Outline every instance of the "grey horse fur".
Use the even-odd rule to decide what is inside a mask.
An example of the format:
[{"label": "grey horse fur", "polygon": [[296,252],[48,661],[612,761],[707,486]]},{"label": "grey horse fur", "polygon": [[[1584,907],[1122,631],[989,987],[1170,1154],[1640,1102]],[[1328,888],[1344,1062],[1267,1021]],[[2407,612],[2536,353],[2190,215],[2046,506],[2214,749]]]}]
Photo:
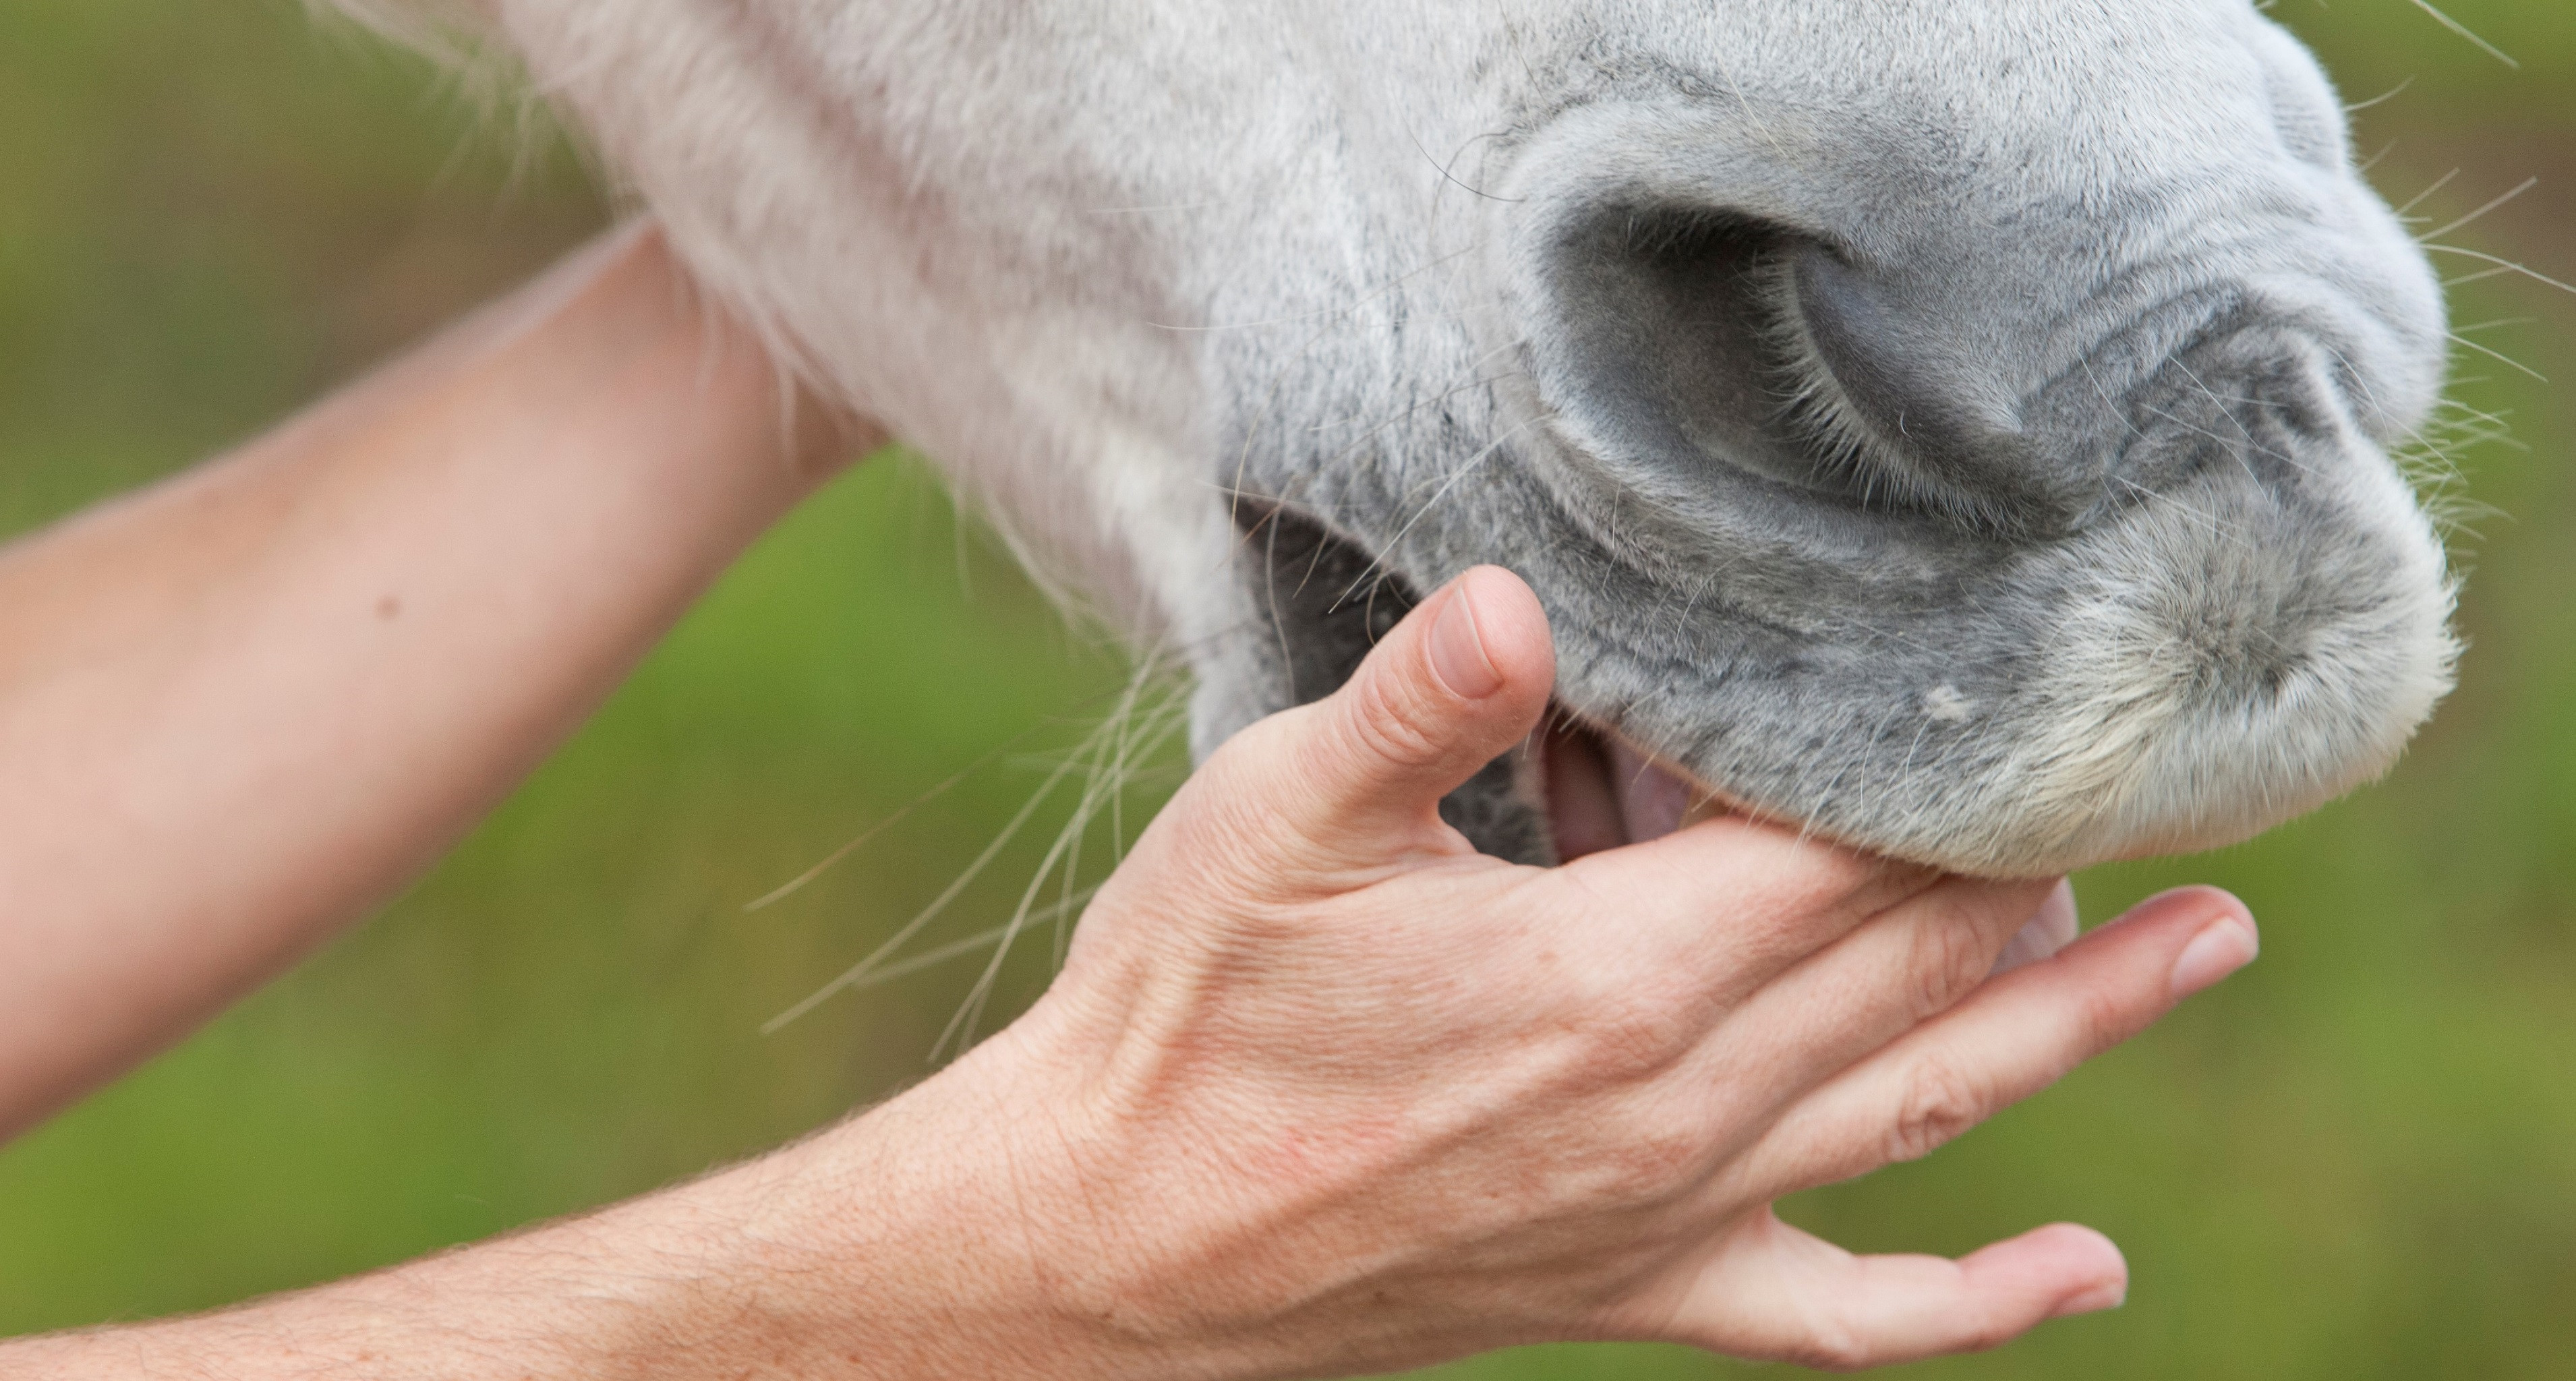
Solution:
[{"label": "grey horse fur", "polygon": [[[1396,7],[1343,0],[480,0],[436,17],[508,50],[587,131],[712,289],[756,318],[820,382],[934,456],[1016,542],[1033,570],[1195,671],[1197,747],[1304,696],[1296,637],[1348,637],[1326,600],[1312,629],[1281,617],[1263,514],[1345,571],[1342,593],[1427,590],[1482,561],[1527,578],[1554,620],[1564,709],[1687,772],[1730,801],[1865,846],[1967,872],[2023,875],[2240,839],[2384,771],[2449,684],[2451,587],[2439,541],[2391,457],[2437,401],[2445,353],[2441,293],[2416,246],[2354,168],[2336,95],[2303,48],[2242,0],[1437,0]],[[1488,847],[1527,827],[1489,811]]]}]

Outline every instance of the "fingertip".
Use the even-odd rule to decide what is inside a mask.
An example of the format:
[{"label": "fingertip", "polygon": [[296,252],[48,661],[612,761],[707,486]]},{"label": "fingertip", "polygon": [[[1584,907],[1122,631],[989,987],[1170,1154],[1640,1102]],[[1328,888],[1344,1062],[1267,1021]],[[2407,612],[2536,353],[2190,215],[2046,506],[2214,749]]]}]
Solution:
[{"label": "fingertip", "polygon": [[1480,701],[1500,690],[1508,681],[1485,648],[1472,597],[1463,584],[1447,593],[1426,640],[1426,655],[1435,678],[1453,695],[1463,700]]},{"label": "fingertip", "polygon": [[2176,957],[2168,983],[2176,1002],[2202,992],[2251,963],[2259,955],[2259,935],[2249,917],[2240,912],[2224,912],[2203,926]]},{"label": "fingertip", "polygon": [[2178,1002],[2204,990],[2251,963],[2260,953],[2260,930],[2249,909],[2237,896],[2215,886],[2193,885],[2162,892],[2137,904],[2111,924],[2127,929],[2162,928],[2179,938],[2168,983],[2171,1000]]},{"label": "fingertip", "polygon": [[2026,1240],[2036,1239],[2058,1260],[2070,1266],[2089,1263],[2108,1278],[2126,1279],[2125,1255],[2113,1239],[2098,1230],[2079,1223],[2061,1222],[2046,1225],[2024,1235]]},{"label": "fingertip", "polygon": [[2191,884],[2157,893],[2134,905],[2111,923],[2117,925],[2194,920],[2201,926],[2223,919],[2235,919],[2251,933],[2258,929],[2249,907],[2231,892],[2209,884]]},{"label": "fingertip", "polygon": [[[1534,592],[1519,576],[1501,566],[1483,565],[1471,569],[1451,584],[1453,608],[1443,610],[1443,624],[1454,614],[1472,630],[1475,656],[1491,678],[1491,688],[1477,695],[1454,683],[1451,688],[1470,698],[1480,698],[1505,688],[1543,693],[1554,685],[1552,638],[1547,617]],[[1447,681],[1449,668],[1440,664],[1441,641],[1435,628],[1434,648],[1435,666]]]},{"label": "fingertip", "polygon": [[2055,1231],[2073,1254],[2090,1260],[2090,1283],[2078,1286],[2062,1296],[2050,1317],[2059,1318],[2116,1309],[2124,1305],[2129,1287],[2129,1273],[2124,1254],[2112,1240],[2100,1232],[2075,1224],[2059,1224],[2043,1231]]},{"label": "fingertip", "polygon": [[2075,1223],[2051,1224],[1983,1249],[1960,1263],[1972,1277],[2005,1276],[1995,1283],[2009,1289],[2023,1289],[2050,1301],[2043,1317],[2056,1318],[2117,1308],[2125,1301],[2129,1277],[2124,1254],[2110,1238],[2094,1229]]},{"label": "fingertip", "polygon": [[1445,586],[1406,615],[1316,713],[1299,715],[1298,730],[1307,740],[1289,752],[1304,790],[1278,807],[1312,834],[1415,841],[1409,826],[1434,821],[1439,800],[1482,767],[1528,739],[1553,685],[1545,616],[1525,584],[1499,567],[1478,567]]}]

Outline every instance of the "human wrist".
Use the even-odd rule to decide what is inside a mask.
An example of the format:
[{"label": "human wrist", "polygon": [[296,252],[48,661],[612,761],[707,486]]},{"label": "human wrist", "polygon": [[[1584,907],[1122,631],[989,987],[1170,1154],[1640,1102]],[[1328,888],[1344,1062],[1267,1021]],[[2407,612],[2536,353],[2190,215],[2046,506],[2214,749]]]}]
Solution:
[{"label": "human wrist", "polygon": [[[939,1268],[870,1281],[868,1333],[890,1339],[931,1323],[905,1340],[904,1364],[858,1375],[1212,1381],[1326,1374],[1363,1350],[1315,1321],[1313,1306],[1360,1248],[1332,1226],[1338,1184],[1333,1128],[1245,1160],[1229,1134],[1236,1124],[1277,1125],[1284,1110],[1242,1102],[1223,1111],[1223,1127],[1173,1105],[1171,1085],[1196,1058],[1163,1042],[1164,1024],[1133,1005],[1162,1002],[1097,970],[1052,991],[1018,1021],[935,1079],[814,1144],[864,1187],[841,1257],[883,1265],[935,1258]],[[1315,1164],[1299,1165],[1301,1143],[1320,1153]]]},{"label": "human wrist", "polygon": [[1086,1174],[1071,1067],[1022,1023],[895,1100],[742,1171],[768,1175],[752,1235],[777,1242],[811,1269],[782,1272],[775,1261],[757,1269],[806,1302],[782,1302],[778,1314],[803,1318],[818,1376],[951,1378],[1048,1376],[1056,1381],[1232,1376],[1184,1339],[1143,1323],[1135,1303],[1164,1280],[1161,1254],[1143,1241],[1152,1225],[1103,1219],[1093,1195],[1119,1189]]}]

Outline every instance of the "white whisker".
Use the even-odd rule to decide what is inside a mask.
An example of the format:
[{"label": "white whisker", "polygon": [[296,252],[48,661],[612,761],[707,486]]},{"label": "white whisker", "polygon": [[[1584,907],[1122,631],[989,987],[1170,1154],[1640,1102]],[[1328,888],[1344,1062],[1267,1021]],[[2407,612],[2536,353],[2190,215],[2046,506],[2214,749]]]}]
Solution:
[{"label": "white whisker", "polygon": [[2536,176],[2526,178],[2522,183],[2471,212],[2445,225],[2414,237],[2420,242],[2428,242],[2467,226],[2516,199],[2538,185],[2540,180]]},{"label": "white whisker", "polygon": [[2437,193],[2458,176],[2461,170],[2456,167],[2443,175],[2410,200],[2394,209],[2397,215],[2403,218],[2410,214],[2417,206]]},{"label": "white whisker", "polygon": [[2446,333],[2455,344],[2491,358],[2530,377],[2538,382],[2547,383],[2547,378],[2529,367],[2491,348],[2465,338],[2454,332]]},{"label": "white whisker", "polygon": [[2497,271],[2521,274],[2546,285],[2576,295],[2576,286],[2537,272],[2522,264],[2490,254],[2461,247],[2427,243],[2423,247],[2427,252],[2452,254],[2479,260],[2497,266]]},{"label": "white whisker", "polygon": [[2411,0],[2415,6],[2434,18],[2446,28],[2510,68],[2519,70],[2520,64],[2513,58],[2427,0]]}]

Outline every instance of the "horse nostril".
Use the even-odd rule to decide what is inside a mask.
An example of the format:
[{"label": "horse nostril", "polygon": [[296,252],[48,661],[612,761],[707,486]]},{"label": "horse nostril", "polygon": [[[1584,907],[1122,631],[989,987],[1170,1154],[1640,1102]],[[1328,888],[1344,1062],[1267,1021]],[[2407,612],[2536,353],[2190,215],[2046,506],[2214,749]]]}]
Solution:
[{"label": "horse nostril", "polygon": [[1697,207],[1612,205],[1591,206],[1550,244],[1538,288],[1546,303],[1532,333],[1550,403],[1584,432],[1598,454],[1645,460],[1653,470],[1685,478],[1711,460],[1801,487],[1820,487],[1808,457],[1785,419],[1791,388],[1776,332],[1787,233],[1761,222]]},{"label": "horse nostril", "polygon": [[1858,508],[1917,510],[1990,531],[2053,533],[2072,529],[2097,503],[2107,484],[2096,457],[2060,459],[2020,430],[2013,398],[1988,359],[1979,367],[1959,312],[1941,307],[1938,293],[1962,291],[1957,281],[1930,274],[1918,290],[1850,264],[1810,235],[1757,219],[1691,206],[1600,205],[1560,227],[1545,255],[1534,349],[1540,382],[1557,414],[1595,456],[1639,463],[1637,484],[1688,483],[1713,462]]},{"label": "horse nostril", "polygon": [[1852,463],[1876,470],[1917,507],[1947,510],[1997,526],[2036,532],[2068,531],[2099,501],[2107,480],[2100,459],[2060,453],[2033,440],[2020,426],[2018,399],[1941,301],[1958,286],[1941,274],[1919,284],[1854,267],[1825,247],[1810,244],[1793,259],[1800,340],[1808,357],[1800,361],[1803,412],[1811,428],[1830,444],[1855,453]]},{"label": "horse nostril", "polygon": [[1547,306],[1534,332],[1541,382],[1555,408],[1597,456],[1641,462],[1631,482],[1651,487],[1709,479],[1711,463],[1854,506],[1885,507],[1912,491],[1815,421],[1826,412],[1801,361],[1814,352],[1803,345],[1798,265],[1823,252],[1795,229],[1705,206],[1601,204],[1561,229],[1547,256],[1541,295]]}]

